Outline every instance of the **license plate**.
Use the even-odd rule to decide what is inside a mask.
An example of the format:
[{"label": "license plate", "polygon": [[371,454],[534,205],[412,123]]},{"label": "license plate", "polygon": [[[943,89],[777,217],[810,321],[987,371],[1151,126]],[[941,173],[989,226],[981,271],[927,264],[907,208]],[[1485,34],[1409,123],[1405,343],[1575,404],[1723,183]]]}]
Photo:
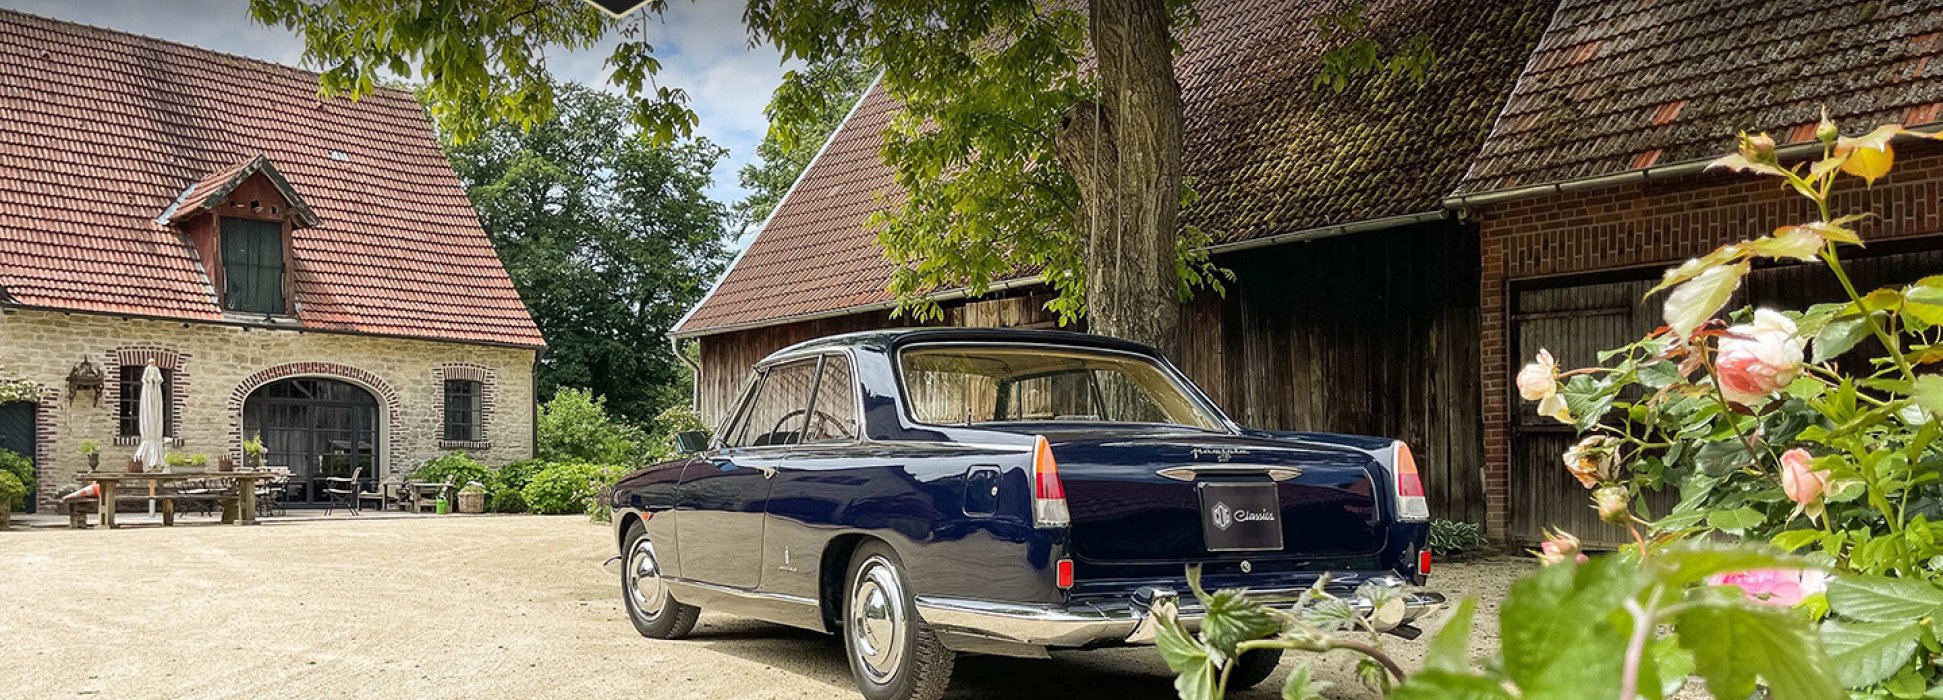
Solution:
[{"label": "license plate", "polygon": [[1199,487],[1205,548],[1209,551],[1271,551],[1283,549],[1283,531],[1276,485],[1271,483],[1231,483],[1201,482]]}]

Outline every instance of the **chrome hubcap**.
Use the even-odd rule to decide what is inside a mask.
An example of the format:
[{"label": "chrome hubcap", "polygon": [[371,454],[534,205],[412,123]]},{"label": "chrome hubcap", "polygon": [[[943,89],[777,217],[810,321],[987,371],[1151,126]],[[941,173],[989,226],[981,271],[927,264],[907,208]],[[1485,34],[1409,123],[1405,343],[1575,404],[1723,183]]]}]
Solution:
[{"label": "chrome hubcap", "polygon": [[651,620],[658,616],[667,603],[667,591],[658,570],[658,565],[651,542],[644,538],[638,541],[631,552],[624,573],[627,594],[635,614],[644,620]]},{"label": "chrome hubcap", "polygon": [[862,566],[851,593],[847,629],[854,655],[867,676],[875,683],[882,684],[897,675],[904,654],[906,621],[901,583],[889,563],[880,557],[872,557]]}]

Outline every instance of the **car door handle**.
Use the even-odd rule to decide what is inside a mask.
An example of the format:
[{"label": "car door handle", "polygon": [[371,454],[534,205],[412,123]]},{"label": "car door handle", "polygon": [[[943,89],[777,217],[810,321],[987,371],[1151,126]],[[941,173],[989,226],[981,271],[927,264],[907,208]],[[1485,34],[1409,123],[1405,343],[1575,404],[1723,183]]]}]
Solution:
[{"label": "car door handle", "polygon": [[778,469],[775,465],[750,465],[750,468],[760,471],[765,479],[770,479],[776,476]]}]

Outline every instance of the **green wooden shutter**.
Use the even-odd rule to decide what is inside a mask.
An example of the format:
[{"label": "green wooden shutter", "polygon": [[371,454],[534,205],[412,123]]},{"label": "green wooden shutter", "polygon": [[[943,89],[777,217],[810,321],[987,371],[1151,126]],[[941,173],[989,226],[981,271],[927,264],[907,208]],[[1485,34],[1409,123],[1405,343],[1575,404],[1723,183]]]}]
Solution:
[{"label": "green wooden shutter", "polygon": [[282,314],[287,312],[283,297],[284,256],[282,226],[277,222],[230,218],[223,218],[221,227],[223,264],[225,281],[224,305],[226,309],[249,313]]}]

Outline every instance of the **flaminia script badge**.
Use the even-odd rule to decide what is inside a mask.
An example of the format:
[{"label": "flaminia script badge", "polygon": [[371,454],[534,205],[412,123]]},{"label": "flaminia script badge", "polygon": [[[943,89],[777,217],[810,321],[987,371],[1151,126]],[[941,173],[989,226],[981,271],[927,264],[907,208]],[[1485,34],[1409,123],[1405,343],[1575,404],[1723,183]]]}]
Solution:
[{"label": "flaminia script badge", "polygon": [[629,14],[647,4],[650,0],[585,0],[613,17],[619,17]]}]

